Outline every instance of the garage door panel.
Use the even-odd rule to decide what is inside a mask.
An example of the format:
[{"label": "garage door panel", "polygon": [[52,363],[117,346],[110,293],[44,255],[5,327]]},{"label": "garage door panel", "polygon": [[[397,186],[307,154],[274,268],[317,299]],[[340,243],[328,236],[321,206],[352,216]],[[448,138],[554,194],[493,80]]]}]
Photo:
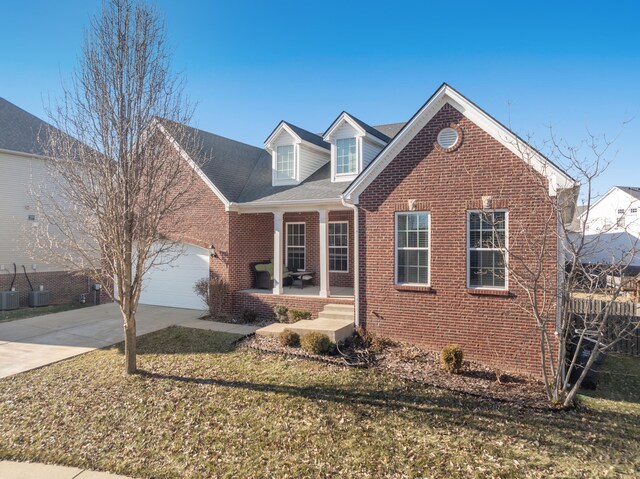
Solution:
[{"label": "garage door panel", "polygon": [[197,246],[184,244],[184,253],[177,258],[169,265],[162,265],[149,270],[145,276],[140,298],[140,304],[146,304],[181,308],[198,309],[205,309],[206,305],[197,295],[194,291],[194,285],[198,280],[209,276],[209,251]]}]

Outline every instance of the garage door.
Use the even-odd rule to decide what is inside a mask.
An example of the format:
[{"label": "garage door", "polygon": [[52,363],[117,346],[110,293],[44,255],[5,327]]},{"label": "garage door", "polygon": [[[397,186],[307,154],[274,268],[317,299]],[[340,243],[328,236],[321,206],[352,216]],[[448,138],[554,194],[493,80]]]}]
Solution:
[{"label": "garage door", "polygon": [[184,254],[174,260],[172,264],[160,266],[147,272],[143,281],[143,287],[140,298],[140,304],[156,305],[181,308],[200,309],[205,309],[205,303],[194,293],[194,284],[200,279],[209,276],[209,254],[208,250],[194,245],[184,244]]}]

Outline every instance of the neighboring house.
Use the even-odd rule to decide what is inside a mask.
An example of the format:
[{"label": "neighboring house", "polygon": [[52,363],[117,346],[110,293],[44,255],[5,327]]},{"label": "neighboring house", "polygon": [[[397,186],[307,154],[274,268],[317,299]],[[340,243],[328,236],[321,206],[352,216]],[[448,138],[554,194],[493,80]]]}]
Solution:
[{"label": "neighboring house", "polygon": [[594,203],[587,211],[585,206],[580,207],[580,213],[573,225],[575,231],[580,233],[584,231],[586,248],[583,262],[597,264],[613,264],[618,263],[630,266],[632,271],[636,271],[640,265],[640,187],[614,186]]},{"label": "neighboring house", "polygon": [[[357,324],[383,336],[437,350],[450,343],[461,344],[466,357],[495,364],[512,371],[540,374],[539,336],[532,321],[523,310],[528,304],[523,290],[510,282],[503,264],[504,252],[499,249],[484,249],[469,238],[482,234],[478,211],[490,201],[496,220],[504,220],[505,239],[509,237],[509,223],[527,224],[532,232],[544,231],[544,218],[552,211],[538,178],[547,183],[551,195],[574,186],[573,180],[521,141],[514,134],[448,85],[443,84],[407,123],[371,126],[345,111],[320,135],[283,121],[277,125],[260,149],[196,129],[202,148],[197,154],[213,158],[199,172],[203,180],[193,194],[198,203],[190,212],[193,222],[182,238],[191,253],[180,258],[175,268],[150,273],[140,302],[167,305],[201,306],[191,287],[197,278],[209,275],[226,279],[230,287],[229,309],[234,315],[251,308],[264,317],[273,317],[272,307],[279,304],[310,310],[315,316],[327,305],[353,305]],[[252,263],[273,259],[273,290],[255,290]],[[300,269],[313,272],[310,286],[283,286],[283,265],[294,271]],[[545,263],[552,277],[557,277],[558,263],[551,261]],[[172,123],[161,121],[161,128],[170,136]],[[519,156],[523,148],[529,153],[530,166]],[[512,244],[513,253],[527,254]],[[197,152],[182,152],[187,160]],[[555,231],[548,232],[556,245]]]},{"label": "neighboring house", "polygon": [[24,273],[25,269],[34,289],[42,287],[50,292],[50,303],[63,303],[77,301],[82,293],[90,293],[91,281],[85,276],[78,275],[61,267],[33,259],[25,236],[29,231],[29,226],[37,223],[36,205],[30,195],[31,188],[46,179],[46,170],[43,158],[45,154],[39,142],[39,136],[48,124],[4,99],[0,98],[0,291],[10,290],[14,275],[14,263],[16,267],[17,275],[13,287],[20,292],[20,302],[23,307],[27,305],[30,286]]}]

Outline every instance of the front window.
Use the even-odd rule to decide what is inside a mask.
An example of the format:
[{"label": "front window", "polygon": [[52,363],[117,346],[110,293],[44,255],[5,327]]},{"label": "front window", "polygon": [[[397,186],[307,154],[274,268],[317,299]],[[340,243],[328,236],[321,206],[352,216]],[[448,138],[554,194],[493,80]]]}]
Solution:
[{"label": "front window", "polygon": [[330,272],[348,272],[348,222],[329,222],[329,266]]},{"label": "front window", "polygon": [[412,212],[410,213],[396,213],[396,284],[412,284],[429,285],[429,212]]},{"label": "front window", "polygon": [[506,264],[505,260],[506,254],[506,211],[501,211],[469,212],[468,236],[469,262],[468,267],[469,287],[476,288],[504,289],[506,285]]},{"label": "front window", "polygon": [[336,174],[351,174],[357,172],[356,138],[348,138],[346,139],[340,139],[336,140]]},{"label": "front window", "polygon": [[305,268],[305,223],[287,223],[287,268],[292,271],[304,270]]},{"label": "front window", "polygon": [[284,146],[278,146],[276,150],[276,179],[282,180],[295,179],[295,154],[294,145],[288,145]]}]

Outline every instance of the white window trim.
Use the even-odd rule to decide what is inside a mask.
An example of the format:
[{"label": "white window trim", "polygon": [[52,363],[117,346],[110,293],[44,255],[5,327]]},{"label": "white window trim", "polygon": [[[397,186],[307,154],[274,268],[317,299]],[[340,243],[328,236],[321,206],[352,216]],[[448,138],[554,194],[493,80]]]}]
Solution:
[{"label": "white window trim", "polygon": [[[336,150],[335,161],[336,177],[347,177],[357,175],[359,170],[359,155],[360,151],[358,137],[352,136],[353,137],[336,138],[335,141]],[[337,173],[338,161],[338,141],[342,140],[353,140],[355,144],[355,171],[350,172]]]},{"label": "white window trim", "polygon": [[[330,143],[331,145],[331,159],[332,181],[336,182],[351,181],[357,177],[362,170],[362,154],[363,148],[362,141],[362,136],[357,135],[355,136],[349,136],[332,138]],[[337,173],[337,140],[350,139],[355,137],[356,145],[356,171],[353,173]]]},{"label": "white window trim", "polygon": [[307,235],[306,222],[285,222],[285,245],[286,265],[289,269],[289,262],[288,264],[289,257],[288,252],[289,248],[289,244],[288,239],[289,239],[288,230],[289,225],[301,224],[305,225],[304,232],[304,246],[291,246],[295,248],[300,248],[304,249],[304,266],[303,270],[306,270],[306,265],[307,267],[306,260],[307,260],[306,253],[306,243]]},{"label": "white window trim", "polygon": [[[345,271],[337,270],[329,270],[330,273],[349,273],[350,269],[349,254],[350,254],[349,245],[349,221],[329,221],[329,225],[332,224],[346,224],[346,228],[347,242],[346,246],[347,256],[347,268]],[[328,246],[328,257],[330,261],[331,247],[332,246]]]},{"label": "white window trim", "polygon": [[[281,144],[277,144],[273,146],[272,155],[272,184],[277,186],[280,185],[294,185],[299,183],[298,179],[299,177],[299,145],[296,143],[283,143]],[[284,147],[287,146],[293,146],[294,178],[286,178],[282,179],[278,178],[277,167],[277,163],[278,147]]]},{"label": "white window trim", "polygon": [[[481,291],[485,290],[490,291],[509,291],[509,274],[508,270],[509,252],[509,211],[506,209],[491,209],[489,210],[467,210],[467,220],[466,263],[466,283],[467,289]],[[472,213],[496,213],[499,212],[505,212],[505,246],[504,250],[505,272],[505,285],[501,287],[471,286],[470,283],[470,254],[471,250],[470,243],[470,218]]]},{"label": "white window trim", "polygon": [[[394,284],[400,286],[431,287],[431,262],[432,258],[431,241],[432,237],[431,230],[431,211],[396,211],[394,217]],[[427,269],[427,283],[420,283],[398,282],[398,215],[415,214],[419,214],[421,213],[427,213],[428,240],[427,245],[428,256]],[[425,248],[413,248],[411,249],[421,250]]]}]

